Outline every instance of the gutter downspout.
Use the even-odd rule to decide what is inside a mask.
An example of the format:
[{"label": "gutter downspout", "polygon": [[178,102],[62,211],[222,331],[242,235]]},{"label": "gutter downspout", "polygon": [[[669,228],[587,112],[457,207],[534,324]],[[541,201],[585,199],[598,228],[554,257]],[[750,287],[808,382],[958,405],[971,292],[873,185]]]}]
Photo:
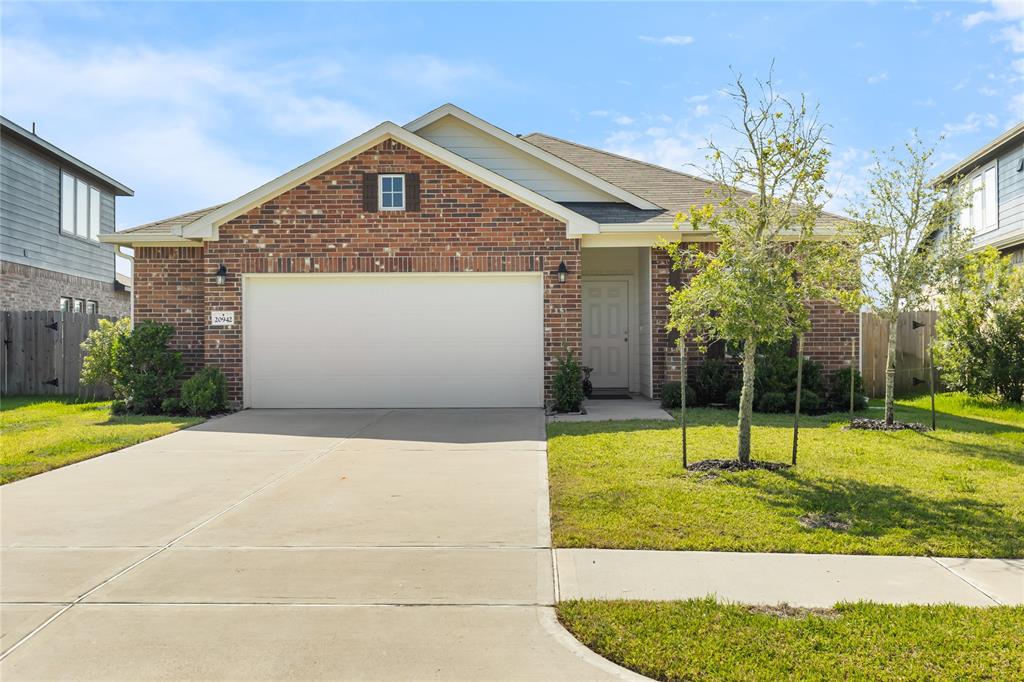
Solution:
[{"label": "gutter downspout", "polygon": [[132,326],[134,329],[134,312],[135,286],[134,279],[135,269],[134,256],[125,252],[123,245],[118,244],[116,247],[117,254],[129,261],[131,267],[130,284],[131,288],[130,297],[130,317]]}]

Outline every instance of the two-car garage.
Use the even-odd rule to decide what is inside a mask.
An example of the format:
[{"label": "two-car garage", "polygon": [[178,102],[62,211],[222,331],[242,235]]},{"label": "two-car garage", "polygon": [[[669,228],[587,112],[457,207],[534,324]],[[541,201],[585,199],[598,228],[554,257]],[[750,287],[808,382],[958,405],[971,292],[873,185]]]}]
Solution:
[{"label": "two-car garage", "polygon": [[372,274],[244,275],[243,284],[244,405],[256,408],[451,407],[534,407],[543,405],[543,294],[541,273],[485,273],[399,274]]}]

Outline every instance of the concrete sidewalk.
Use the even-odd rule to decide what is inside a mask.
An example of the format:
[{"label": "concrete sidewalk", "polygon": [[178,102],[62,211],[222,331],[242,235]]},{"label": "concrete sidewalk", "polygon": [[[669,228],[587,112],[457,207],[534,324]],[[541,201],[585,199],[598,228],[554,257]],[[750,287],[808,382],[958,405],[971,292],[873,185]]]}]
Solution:
[{"label": "concrete sidewalk", "polygon": [[616,420],[633,420],[672,421],[673,417],[661,407],[660,402],[640,397],[616,399],[589,399],[584,401],[584,408],[587,414],[554,414],[547,417],[549,422],[596,422]]},{"label": "concrete sidewalk", "polygon": [[687,599],[714,595],[723,600],[754,604],[786,603],[805,607],[830,607],[838,602],[867,600],[884,603],[903,604],[952,603],[973,606],[1024,605],[1024,560],[835,555],[581,549],[559,549],[555,551],[559,598],[657,600]]}]

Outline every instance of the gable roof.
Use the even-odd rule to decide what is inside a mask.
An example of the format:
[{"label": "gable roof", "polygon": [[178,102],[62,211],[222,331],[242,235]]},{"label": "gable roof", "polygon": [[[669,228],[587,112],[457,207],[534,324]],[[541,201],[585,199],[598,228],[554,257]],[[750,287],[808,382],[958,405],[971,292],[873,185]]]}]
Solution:
[{"label": "gable roof", "polygon": [[447,116],[451,116],[543,162],[641,210],[660,210],[662,206],[625,187],[596,174],[581,166],[568,161],[559,155],[510,133],[450,103],[447,103],[407,124],[405,128],[414,133]]},{"label": "gable roof", "polygon": [[0,115],[0,128],[4,137],[10,136],[40,153],[57,161],[60,165],[68,167],[94,181],[105,186],[116,196],[134,196],[133,190],[125,185],[75,157],[30,131],[25,129],[4,117]]},{"label": "gable roof", "polygon": [[429,157],[565,223],[568,235],[594,234],[598,232],[598,223],[560,204],[388,121],[383,123],[253,190],[232,201],[217,206],[100,237],[105,243],[126,244],[147,241],[155,241],[159,238],[175,240],[201,240],[216,239],[216,229],[222,224],[330,169],[387,139],[393,139]]}]

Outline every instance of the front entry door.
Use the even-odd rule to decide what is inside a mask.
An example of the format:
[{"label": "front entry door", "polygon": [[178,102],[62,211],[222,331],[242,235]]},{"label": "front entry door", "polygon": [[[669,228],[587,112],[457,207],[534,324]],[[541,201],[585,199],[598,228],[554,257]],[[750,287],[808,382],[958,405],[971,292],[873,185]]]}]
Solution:
[{"label": "front entry door", "polygon": [[585,365],[593,368],[591,379],[594,389],[629,389],[628,317],[628,280],[601,279],[597,280],[584,280],[582,296],[583,302],[583,356]]}]

